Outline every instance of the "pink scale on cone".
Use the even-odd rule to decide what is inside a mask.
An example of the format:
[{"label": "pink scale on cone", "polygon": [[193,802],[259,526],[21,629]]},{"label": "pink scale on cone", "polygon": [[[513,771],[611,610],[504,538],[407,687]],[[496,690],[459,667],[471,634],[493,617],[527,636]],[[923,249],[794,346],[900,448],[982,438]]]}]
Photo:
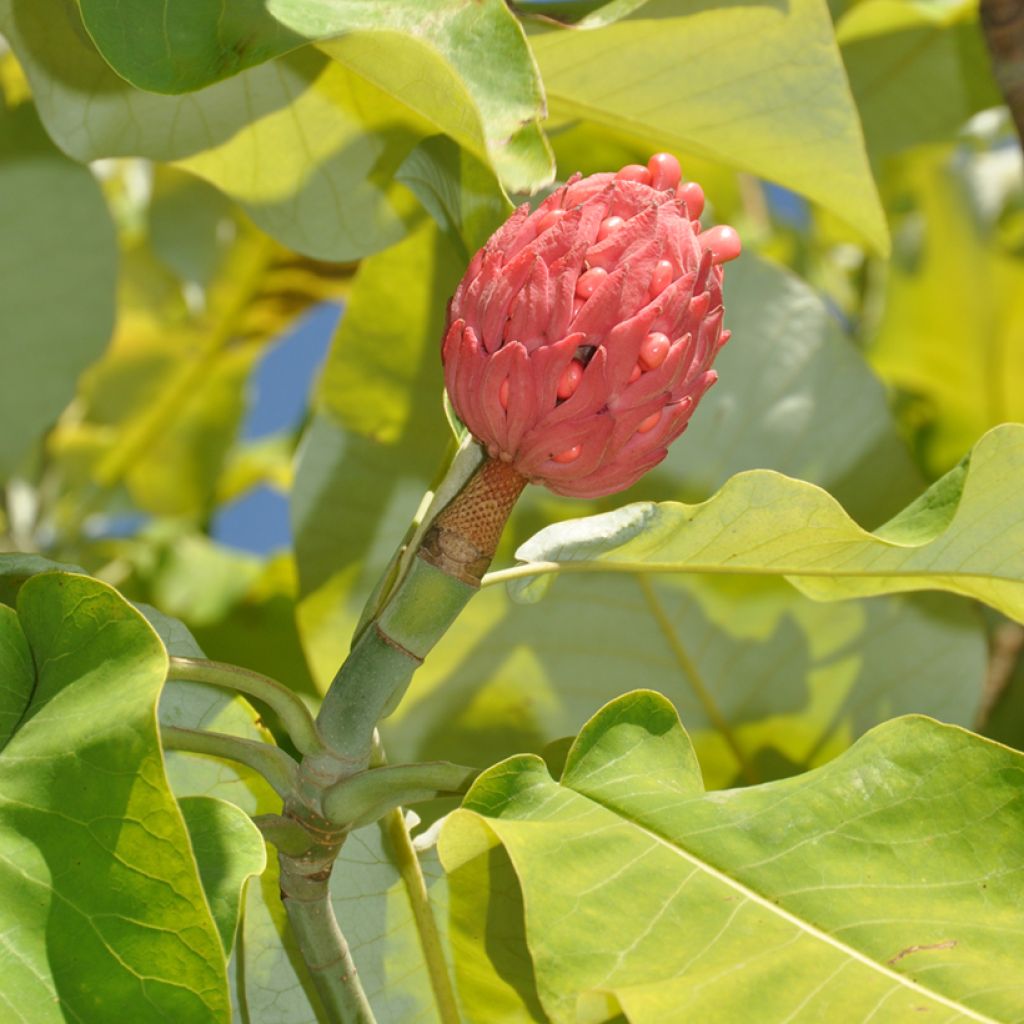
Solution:
[{"label": "pink scale on cone", "polygon": [[565,211],[560,209],[556,209],[550,211],[542,217],[538,225],[537,233],[539,235],[556,225],[561,218],[565,215]]},{"label": "pink scale on cone", "polygon": [[643,419],[637,428],[637,433],[643,434],[652,430],[659,422],[662,414],[660,410]]}]

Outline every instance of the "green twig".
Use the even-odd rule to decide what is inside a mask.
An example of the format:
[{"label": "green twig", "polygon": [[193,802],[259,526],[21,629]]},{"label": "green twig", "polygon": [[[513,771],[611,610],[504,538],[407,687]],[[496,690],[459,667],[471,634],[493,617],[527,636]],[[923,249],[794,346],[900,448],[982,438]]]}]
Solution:
[{"label": "green twig", "polygon": [[327,790],[322,802],[324,816],[333,822],[355,828],[379,819],[393,808],[435,798],[442,795],[453,795],[465,792],[479,773],[476,769],[445,762],[430,762],[371,768],[346,779]]},{"label": "green twig", "polygon": [[260,699],[277,714],[282,726],[298,750],[304,754],[315,754],[321,752],[324,746],[311,713],[295,693],[280,683],[268,677],[234,665],[198,659],[170,657],[169,678],[203,683],[236,691]]},{"label": "green twig", "polygon": [[172,726],[161,726],[160,735],[164,749],[209,755],[242,763],[262,775],[283,799],[287,799],[295,793],[298,781],[298,766],[294,760],[278,748],[266,743],[253,741],[222,733],[196,730]]}]

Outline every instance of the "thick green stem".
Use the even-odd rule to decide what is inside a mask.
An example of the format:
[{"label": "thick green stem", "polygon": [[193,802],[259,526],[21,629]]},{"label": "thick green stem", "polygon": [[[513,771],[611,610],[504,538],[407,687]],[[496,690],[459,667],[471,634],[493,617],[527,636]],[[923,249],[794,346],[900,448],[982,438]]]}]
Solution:
[{"label": "thick green stem", "polygon": [[292,691],[273,679],[234,665],[197,659],[171,657],[168,676],[173,679],[203,683],[236,691],[260,699],[277,714],[282,726],[298,750],[304,754],[316,754],[323,750],[323,744],[312,715],[300,698]]},{"label": "thick green stem", "polygon": [[505,523],[526,481],[507,464],[490,459],[484,462],[465,486],[429,527],[410,567],[378,617],[363,631],[326,695],[316,723],[330,753],[304,762],[304,770],[315,772],[318,779],[340,779],[364,770],[369,763],[376,723],[396,708],[419,664],[447,630],[478,587],[494,553]]},{"label": "thick green stem", "polygon": [[338,845],[317,847],[299,858],[279,853],[281,897],[302,956],[332,1024],[375,1024],[375,1017],[362,985],[347,942],[339,927],[330,901],[329,878],[338,850]]},{"label": "thick green stem", "polygon": [[263,776],[281,797],[286,800],[294,794],[298,781],[298,764],[283,751],[266,743],[247,740],[227,734],[169,726],[164,726],[159,730],[164,750],[173,750],[208,755],[235,761],[244,764]]},{"label": "thick green stem", "polygon": [[479,773],[476,769],[441,761],[371,768],[339,782],[325,793],[322,802],[324,815],[333,822],[355,828],[379,819],[392,808],[432,799],[444,795],[464,793]]}]

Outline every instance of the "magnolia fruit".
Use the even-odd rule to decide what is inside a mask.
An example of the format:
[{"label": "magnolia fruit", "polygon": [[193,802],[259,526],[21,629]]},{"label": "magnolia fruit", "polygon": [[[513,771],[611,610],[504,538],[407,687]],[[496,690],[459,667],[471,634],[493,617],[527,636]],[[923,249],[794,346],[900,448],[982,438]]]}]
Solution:
[{"label": "magnolia fruit", "polygon": [[628,165],[615,174],[576,175],[533,210],[521,206],[474,257],[450,303],[442,351],[447,389],[456,412],[492,459],[507,463],[524,478],[567,496],[596,497],[624,490],[665,457],[668,444],[682,433],[699,400],[717,378],[711,362],[730,334],[722,328],[722,265],[741,251],[735,230],[721,225],[701,233],[699,219],[705,198],[699,184],[682,182],[678,160],[668,154],[655,154],[646,166]]}]

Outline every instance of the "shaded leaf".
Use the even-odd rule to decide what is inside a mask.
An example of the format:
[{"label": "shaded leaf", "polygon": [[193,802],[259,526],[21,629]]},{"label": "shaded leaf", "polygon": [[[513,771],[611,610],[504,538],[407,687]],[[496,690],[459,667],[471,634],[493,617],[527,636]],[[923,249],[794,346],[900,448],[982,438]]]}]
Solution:
[{"label": "shaded leaf", "polygon": [[933,5],[887,0],[854,5],[838,22],[837,37],[873,160],[905,148],[953,137],[972,114],[1003,102],[991,72],[991,64],[977,20],[977,6],[971,2]]},{"label": "shaded leaf", "polygon": [[987,655],[982,622],[965,603],[943,595],[888,597],[826,605],[811,601],[778,580],[731,577],[562,576],[541,605],[515,605],[496,587],[477,595],[416,675],[402,706],[380,726],[390,754],[397,759],[420,760],[445,757],[483,767],[524,750],[540,754],[550,742],[578,731],[594,707],[639,684],[666,693],[689,725],[710,788],[786,776],[829,761],[867,730],[894,715],[920,711],[963,726],[973,722],[981,697]]},{"label": "shaded leaf", "polygon": [[183,797],[179,802],[188,830],[202,885],[226,955],[231,953],[239,920],[241,901],[249,878],[260,875],[266,867],[266,851],[263,838],[246,814],[231,803],[208,797]]},{"label": "shaded leaf", "polygon": [[437,224],[455,244],[462,262],[468,263],[471,257],[512,212],[513,208],[491,171],[469,153],[444,136],[432,136],[416,146],[399,169],[396,179],[410,188]]},{"label": "shaded leaf", "polygon": [[104,351],[114,325],[114,293],[117,269],[117,250],[113,225],[100,189],[89,171],[63,156],[45,136],[31,103],[9,110],[0,109],[0,221],[6,234],[0,257],[0,351],[5,370],[0,377],[0,478],[9,474],[41,433],[50,426],[73,396],[78,375]]},{"label": "shaded leaf", "polygon": [[[896,1022],[929,1010],[947,1020],[1015,1020],[1024,1012],[1024,987],[1013,967],[1024,953],[1024,933],[1017,910],[1024,886],[1024,868],[1015,854],[1024,826],[1024,766],[1020,755],[971,734],[921,718],[899,719],[880,727],[830,764],[793,780],[705,795],[693,751],[671,705],[656,693],[641,691],[615,700],[586,725],[571,750],[560,785],[552,781],[539,758],[515,757],[483,775],[442,831],[441,852],[447,870],[457,870],[474,854],[473,838],[488,830],[503,844],[524,893],[526,933],[542,1001],[553,1021],[602,1020],[620,1010],[632,1024],[714,1018],[771,1020],[814,1021],[840,1016]],[[494,910],[480,890],[480,915]],[[476,839],[476,855],[486,855],[489,842]]]},{"label": "shaded leaf", "polygon": [[854,518],[875,525],[899,511],[923,486],[889,411],[884,390],[821,296],[795,275],[749,254],[730,265],[725,282],[726,323],[734,337],[715,359],[719,380],[703,399],[684,436],[670,448],[668,457],[627,497],[705,499],[737,472],[757,468],[772,469],[824,487],[840,500]]},{"label": "shaded leaf", "polygon": [[35,674],[31,652],[15,611],[6,605],[0,605],[0,752],[11,738],[28,707],[35,684]]},{"label": "shaded leaf", "polygon": [[[332,901],[339,924],[351,947],[354,960],[379,1024],[437,1024],[439,1019],[424,964],[408,895],[395,865],[394,854],[379,824],[356,830],[346,842],[331,878]],[[328,1024],[301,963],[278,896],[276,861],[263,876],[261,887],[250,886],[245,922],[245,998],[252,1020],[282,1024],[311,1024],[312,1020]],[[446,909],[446,882],[434,850],[420,856],[434,915],[443,921]]]}]

